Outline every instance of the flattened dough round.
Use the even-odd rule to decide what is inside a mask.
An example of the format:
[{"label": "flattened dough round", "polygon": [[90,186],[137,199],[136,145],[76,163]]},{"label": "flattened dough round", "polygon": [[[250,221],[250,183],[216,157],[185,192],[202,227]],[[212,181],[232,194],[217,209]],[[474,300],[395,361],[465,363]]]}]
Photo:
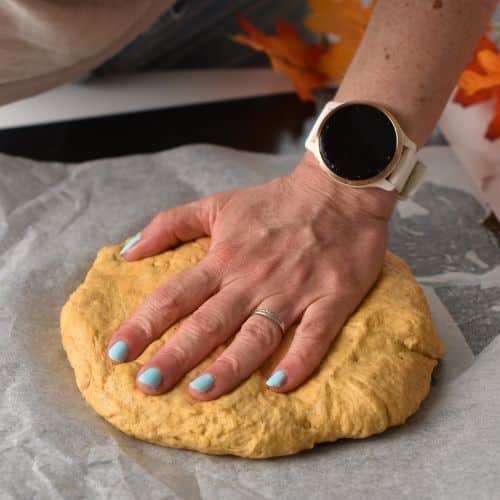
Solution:
[{"label": "flattened dough round", "polygon": [[99,253],[83,284],[74,292],[62,310],[61,327],[63,344],[75,373],[78,388],[95,411],[123,432],[143,440],[170,447],[190,449],[208,453],[260,458],[291,454],[313,447],[316,443],[346,438],[364,438],[405,422],[417,409],[429,392],[431,373],[444,349],[431,320],[424,295],[407,266],[400,258],[388,253],[381,277],[338,336],[318,371],[301,387],[289,394],[277,394],[267,389],[264,383],[278,360],[282,357],[294,334],[293,328],[288,332],[280,349],[264,366],[233,392],[212,402],[197,402],[187,394],[187,384],[222,352],[224,345],[214,351],[209,358],[185,376],[172,391],[157,397],[146,396],[135,388],[135,377],[140,367],[172,336],[178,325],[173,326],[135,361],[114,366],[106,357],[106,346],[111,335],[153,289],[178,272],[199,262],[208,250],[209,239],[205,238],[184,245],[160,255],[133,263],[125,262],[119,255],[119,246],[104,247]]}]

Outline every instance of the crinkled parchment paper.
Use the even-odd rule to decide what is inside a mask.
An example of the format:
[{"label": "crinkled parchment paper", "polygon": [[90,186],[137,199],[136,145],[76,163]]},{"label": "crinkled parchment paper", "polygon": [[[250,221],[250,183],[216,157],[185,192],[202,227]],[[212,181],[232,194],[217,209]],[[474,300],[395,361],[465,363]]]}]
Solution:
[{"label": "crinkled parchment paper", "polygon": [[[93,162],[79,165],[43,164],[0,155],[0,499],[52,498],[181,499],[320,498],[491,498],[500,496],[500,339],[494,340],[476,359],[456,325],[463,307],[452,301],[463,292],[468,307],[496,320],[495,304],[500,305],[498,264],[477,232],[470,247],[459,251],[453,242],[455,227],[439,231],[431,214],[439,203],[456,217],[481,208],[468,188],[443,181],[443,171],[454,167],[448,153],[430,154],[439,179],[426,184],[415,201],[400,205],[391,226],[391,247],[408,260],[423,283],[432,286],[427,291],[433,314],[448,351],[436,375],[437,381],[421,410],[406,425],[370,439],[322,445],[307,453],[273,460],[254,461],[231,457],[207,456],[193,452],[167,449],[140,442],[120,433],[95,414],[80,396],[60,341],[58,318],[61,307],[83,278],[100,246],[121,241],[138,230],[158,211],[215,191],[262,182],[292,169],[297,158],[253,154],[207,145],[182,147],[159,154]],[[493,338],[492,330],[481,325],[482,347]],[[454,208],[451,204],[457,195],[468,202]],[[452,319],[439,299],[456,311]],[[476,303],[466,294],[473,289]]]}]

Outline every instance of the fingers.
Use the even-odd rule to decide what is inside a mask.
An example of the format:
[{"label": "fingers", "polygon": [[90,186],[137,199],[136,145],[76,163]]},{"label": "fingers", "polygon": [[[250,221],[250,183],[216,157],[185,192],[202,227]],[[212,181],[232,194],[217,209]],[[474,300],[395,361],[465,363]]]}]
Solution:
[{"label": "fingers", "polygon": [[[189,390],[190,394],[197,399],[204,400],[214,399],[231,391],[258,369],[262,364],[276,349],[280,343],[283,335],[279,326],[268,318],[252,314],[244,323],[231,344],[213,364],[209,367],[197,378],[191,382]],[[291,325],[298,316],[299,312],[290,308],[291,303],[282,296],[262,302],[259,307],[266,308],[277,313],[285,323],[285,328]]]},{"label": "fingers", "polygon": [[306,310],[297,328],[292,342],[286,355],[276,367],[266,383],[270,389],[281,392],[287,392],[297,387],[307,380],[307,379],[320,364],[335,337],[342,327],[353,308],[353,302],[345,298],[335,300],[329,297],[313,302]]},{"label": "fingers", "polygon": [[147,298],[130,318],[125,321],[112,337],[108,345],[108,356],[115,362],[131,361],[141,354],[146,347],[154,340],[163,334],[167,328],[196,309],[217,291],[220,281],[220,276],[208,256],[201,263],[192,268],[177,274],[151,294]]},{"label": "fingers", "polygon": [[122,248],[121,255],[127,260],[136,260],[155,255],[182,242],[189,241],[209,234],[210,228],[210,203],[208,197],[167,210],[158,214],[146,227],[143,231],[130,238]]},{"label": "fingers", "polygon": [[[160,394],[172,388],[184,375],[201,361],[215,348],[233,335],[248,315],[251,307],[251,298],[248,291],[228,286],[213,296],[183,322],[175,334],[153,357],[138,373],[137,382],[138,388],[148,394]],[[148,379],[151,373],[155,374],[155,380]]]}]

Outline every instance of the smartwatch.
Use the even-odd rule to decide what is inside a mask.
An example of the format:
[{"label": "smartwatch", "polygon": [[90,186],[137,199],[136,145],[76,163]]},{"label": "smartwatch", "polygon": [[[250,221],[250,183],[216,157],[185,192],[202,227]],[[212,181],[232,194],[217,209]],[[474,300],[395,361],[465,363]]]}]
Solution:
[{"label": "smartwatch", "polygon": [[312,152],[321,166],[338,182],[357,188],[377,187],[389,191],[395,190],[400,198],[407,198],[415,193],[422,182],[426,167],[417,157],[415,143],[405,134],[397,120],[390,112],[378,104],[366,101],[351,101],[343,103],[330,101],[323,109],[306,139],[305,147]]}]

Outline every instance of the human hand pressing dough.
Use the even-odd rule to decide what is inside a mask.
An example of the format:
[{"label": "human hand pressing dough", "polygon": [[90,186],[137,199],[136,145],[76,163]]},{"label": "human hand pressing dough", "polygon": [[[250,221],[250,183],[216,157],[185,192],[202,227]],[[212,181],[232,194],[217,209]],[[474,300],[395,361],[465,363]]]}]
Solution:
[{"label": "human hand pressing dough", "polygon": [[194,267],[180,272],[154,291],[112,337],[108,346],[108,355],[116,362],[128,362],[137,358],[146,347],[180,319],[188,316],[173,336],[140,370],[137,377],[137,387],[146,394],[154,395],[170,391],[182,377],[211,353],[216,347],[235,335],[230,345],[189,387],[190,394],[201,401],[214,399],[233,390],[259,368],[278,347],[282,339],[281,328],[268,318],[252,314],[257,307],[275,312],[283,320],[285,329],[298,322],[293,342],[266,384],[272,391],[287,392],[301,385],[319,365],[341,327],[373,285],[381,270],[386,249],[387,224],[395,202],[395,194],[374,188],[359,190],[338,184],[316,164],[312,156],[307,152],[298,167],[289,175],[256,187],[214,194],[161,213],[129,244],[124,247],[123,258],[130,262],[155,255],[182,243],[207,235],[211,236],[211,246],[205,258]]}]

